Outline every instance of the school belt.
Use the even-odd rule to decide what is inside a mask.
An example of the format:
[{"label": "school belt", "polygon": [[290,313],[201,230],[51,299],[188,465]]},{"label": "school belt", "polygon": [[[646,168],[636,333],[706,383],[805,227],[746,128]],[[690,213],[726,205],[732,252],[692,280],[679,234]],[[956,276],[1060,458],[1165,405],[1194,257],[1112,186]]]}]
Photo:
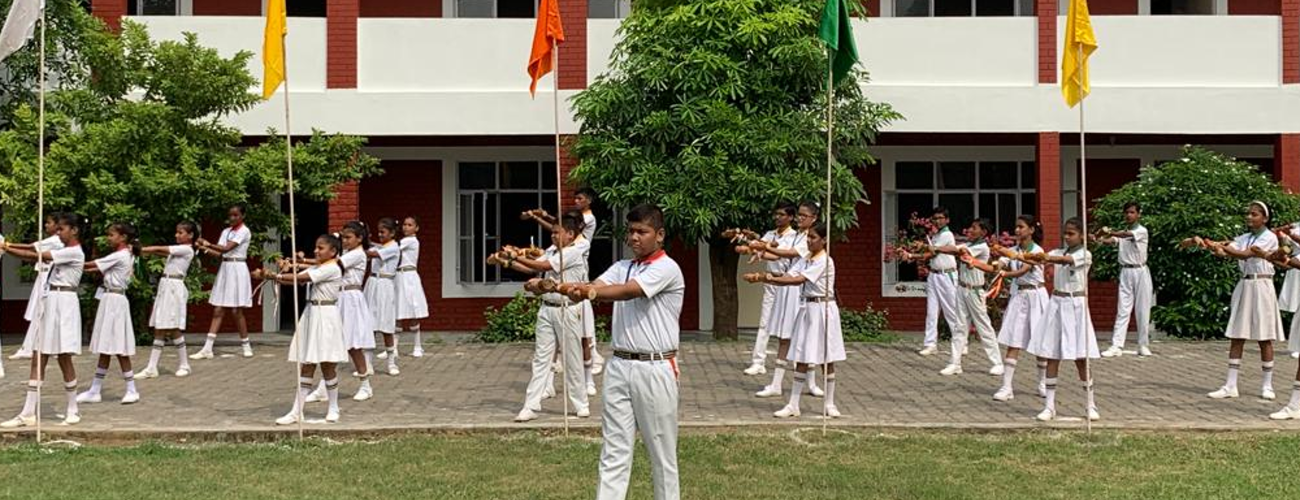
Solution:
[{"label": "school belt", "polygon": [[162,278],[167,279],[180,280],[184,280],[186,275],[182,274],[164,274]]},{"label": "school belt", "polygon": [[101,290],[107,294],[112,294],[125,295],[127,289],[121,288],[102,288]]},{"label": "school belt", "polygon": [[49,291],[54,292],[77,292],[79,287],[71,286],[51,285],[49,288]]},{"label": "school belt", "polygon": [[342,287],[343,292],[344,291],[362,291],[364,286],[360,285],[346,285]]},{"label": "school belt", "polygon": [[222,260],[224,262],[244,262],[246,261],[246,257],[223,257]]},{"label": "school belt", "polygon": [[402,266],[397,269],[398,272],[413,272],[417,270],[416,266]]},{"label": "school belt", "polygon": [[670,360],[676,358],[677,350],[659,353],[636,353],[632,352],[615,350],[613,354],[616,358],[635,361],[647,361]]},{"label": "school belt", "polygon": [[1016,283],[1018,290],[1022,291],[1031,290],[1043,287],[1043,285],[1039,284],[1032,284]]},{"label": "school belt", "polygon": [[312,306],[333,306],[337,304],[337,300],[311,300],[307,303]]},{"label": "school belt", "polygon": [[804,302],[824,303],[827,302],[836,302],[836,297],[828,297],[822,296],[810,297],[804,296],[800,298]]},{"label": "school belt", "polygon": [[982,290],[984,285],[982,284],[975,284],[959,283],[960,286],[967,289],[976,290]]},{"label": "school belt", "polygon": [[569,307],[577,305],[576,303],[570,303],[561,301],[543,300],[541,304],[545,307],[551,307],[556,308],[565,307]]},{"label": "school belt", "polygon": [[952,273],[957,271],[957,267],[952,267],[950,268],[932,268],[930,272],[945,273]]},{"label": "school belt", "polygon": [[386,279],[392,279],[395,277],[395,273],[371,273],[371,278]]},{"label": "school belt", "polygon": [[1053,296],[1058,297],[1070,298],[1081,297],[1086,297],[1087,295],[1086,291],[1073,292],[1053,291]]},{"label": "school belt", "polygon": [[1244,274],[1242,278],[1244,280],[1269,279],[1272,279],[1274,275],[1273,274],[1258,273],[1254,274]]},{"label": "school belt", "polygon": [[1144,264],[1136,264],[1138,265],[1130,264],[1121,264],[1121,267],[1127,269],[1137,269],[1144,268],[1147,266]]}]

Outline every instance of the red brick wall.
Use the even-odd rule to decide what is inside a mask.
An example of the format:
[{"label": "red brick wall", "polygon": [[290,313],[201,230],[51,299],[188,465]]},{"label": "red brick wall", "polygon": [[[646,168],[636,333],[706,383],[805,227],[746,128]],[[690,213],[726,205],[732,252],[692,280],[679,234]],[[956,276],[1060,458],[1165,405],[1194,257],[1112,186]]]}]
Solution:
[{"label": "red brick wall", "polygon": [[352,181],[336,186],[335,191],[336,197],[328,202],[328,230],[332,232],[339,231],[346,222],[360,218],[360,187],[358,182]]},{"label": "red brick wall", "polygon": [[1037,183],[1036,189],[1037,197],[1036,218],[1042,227],[1044,238],[1041,244],[1048,249],[1060,244],[1061,206],[1059,194],[1061,190],[1060,173],[1060,134],[1055,132],[1043,132],[1038,134],[1036,149]]},{"label": "red brick wall", "polygon": [[442,0],[363,0],[361,4],[360,17],[420,17],[435,18],[442,17]]},{"label": "red brick wall", "polygon": [[360,0],[328,0],[327,9],[327,89],[352,89],[357,87],[357,20],[360,10]]},{"label": "red brick wall", "polygon": [[127,0],[92,0],[92,11],[93,15],[105,23],[114,32],[120,31],[121,17],[126,16],[127,4]]},{"label": "red brick wall", "polygon": [[576,139],[577,136],[567,135],[561,137],[561,143],[567,146],[560,148],[560,178],[564,181],[560,185],[562,201],[561,211],[569,208],[573,208],[573,200],[576,196],[576,192],[579,186],[569,181],[570,172],[580,163],[575,156],[571,155],[567,144]]},{"label": "red brick wall", "polygon": [[1058,8],[1057,0],[1036,0],[1036,12],[1038,23],[1037,41],[1038,45],[1038,82],[1042,84],[1057,83],[1057,65],[1056,56],[1057,52],[1056,28]]},{"label": "red brick wall", "polygon": [[880,225],[882,204],[877,200],[881,192],[881,181],[880,168],[874,166],[858,170],[856,174],[863,184],[868,196],[877,202],[867,205],[860,205],[856,208],[859,225],[847,232],[847,242],[837,238],[832,246],[832,254],[836,262],[837,274],[837,293],[843,306],[850,309],[861,310],[869,304],[876,309],[889,310],[891,328],[901,330],[919,330],[923,327],[925,311],[925,298],[885,298],[881,292],[883,265],[881,229]]},{"label": "red brick wall", "polygon": [[1088,7],[1091,15],[1138,15],[1138,0],[1088,0]]},{"label": "red brick wall", "polygon": [[880,13],[880,0],[862,0],[862,5],[866,8],[868,13],[868,17],[879,17]]},{"label": "red brick wall", "polygon": [[1288,84],[1300,83],[1300,0],[1281,0],[1282,30],[1283,83]]},{"label": "red brick wall", "polygon": [[193,15],[198,16],[262,16],[262,0],[193,0]]},{"label": "red brick wall", "polygon": [[1228,5],[1230,15],[1281,15],[1281,6],[1284,1],[1274,0],[1229,0]]},{"label": "red brick wall", "polygon": [[1275,144],[1274,167],[1274,178],[1292,193],[1300,193],[1300,134],[1280,134]]},{"label": "red brick wall", "polygon": [[561,18],[563,22],[565,41],[560,45],[559,52],[558,83],[560,89],[584,89],[587,84],[587,22],[588,4],[587,0],[558,0]]},{"label": "red brick wall", "polygon": [[668,245],[668,253],[678,264],[684,276],[686,287],[683,306],[680,316],[680,327],[685,330],[699,330],[700,303],[699,252],[697,244],[686,244],[675,237]]}]

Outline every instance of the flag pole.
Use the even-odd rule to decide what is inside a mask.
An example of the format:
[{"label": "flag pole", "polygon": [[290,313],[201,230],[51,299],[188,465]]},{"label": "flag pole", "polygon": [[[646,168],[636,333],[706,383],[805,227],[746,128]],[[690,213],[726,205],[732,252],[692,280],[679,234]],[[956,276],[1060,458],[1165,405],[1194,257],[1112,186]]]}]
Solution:
[{"label": "flag pole", "polygon": [[[38,103],[38,206],[37,235],[41,235],[41,225],[44,219],[44,196],[45,122],[46,52],[46,10],[43,4],[41,10],[38,82],[39,80]],[[35,414],[36,420],[36,441],[38,445],[42,442],[43,432],[41,420],[41,397],[48,357],[42,352],[43,329],[43,304],[39,304],[36,316],[39,320],[37,327],[37,337],[33,355],[37,369],[37,401]],[[41,262],[41,250],[37,248],[37,263]],[[45,301],[43,294],[37,301]]]},{"label": "flag pole", "polygon": [[[1086,94],[1079,101],[1080,172],[1080,211],[1085,251],[1087,251],[1088,217],[1087,178],[1084,109]],[[1092,392],[1095,400],[1095,391],[1089,353],[1085,353],[1084,360],[1084,367],[1087,374],[1087,391]],[[1084,313],[1090,315],[1090,308],[1087,296],[1089,278],[1085,276],[1084,285],[1085,296],[1084,307]],[[1077,59],[1081,64],[1086,65],[1084,57],[1082,44],[1076,44],[1076,51]],[[1089,408],[1085,408],[1085,425],[1086,433],[1090,436],[1092,432],[1092,421],[1087,415]],[[1086,66],[1082,66],[1077,73],[1081,79]],[[1094,330],[1091,340],[1095,341],[1096,334]],[[1080,89],[1084,88],[1080,84]]]},{"label": "flag pole", "polygon": [[[563,184],[561,164],[561,147],[558,74],[559,62],[558,52],[560,47],[556,39],[551,36],[552,67],[557,69],[552,73],[553,85],[553,112],[555,147],[557,205],[556,224],[560,224],[560,230],[563,231]],[[564,435],[568,437],[570,428],[569,388],[567,384],[568,373],[564,353],[564,331],[567,326],[566,307],[561,309],[561,327],[558,332],[556,345],[560,361],[561,377],[564,401]],[[557,248],[560,269],[556,270],[560,284],[564,284],[564,249],[559,246],[557,242],[551,241]]]},{"label": "flag pole", "polygon": [[[296,232],[296,221],[295,192],[293,163],[290,94],[286,33],[280,37],[283,54],[283,95],[285,122],[285,138],[289,209],[290,213],[290,237],[292,257],[289,261],[296,265],[291,265],[290,271],[293,277],[292,297],[293,303],[294,340],[298,341],[300,316],[299,303],[299,272],[296,266],[298,255]],[[302,370],[302,350],[303,342],[294,342],[298,347],[297,363],[295,363],[296,371],[294,375],[296,405],[298,409],[297,422],[298,437],[300,441],[304,439],[303,409],[305,402],[299,389]],[[325,378],[322,367],[321,376],[323,382]]]},{"label": "flag pole", "polygon": [[[834,50],[828,50],[827,135],[826,151],[827,155],[826,170],[826,205],[825,209],[827,233],[824,240],[826,265],[822,275],[825,301],[823,303],[823,362],[821,371],[823,375],[823,388],[829,388],[829,374],[827,368],[830,364],[825,362],[829,357],[829,312],[831,305],[832,292],[830,279],[831,273],[831,259],[830,250],[833,221],[832,206],[833,125],[834,119]],[[829,397],[823,399],[822,432],[824,438],[827,431],[828,421]]]}]

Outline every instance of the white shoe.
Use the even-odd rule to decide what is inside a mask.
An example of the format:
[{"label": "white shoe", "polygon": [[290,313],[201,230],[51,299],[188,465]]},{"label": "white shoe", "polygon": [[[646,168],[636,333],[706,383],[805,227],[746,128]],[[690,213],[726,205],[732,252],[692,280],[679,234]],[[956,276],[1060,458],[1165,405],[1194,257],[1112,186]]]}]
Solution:
[{"label": "white shoe", "polygon": [[102,401],[102,397],[99,392],[87,390],[87,391],[80,393],[74,398],[77,403],[99,403]]},{"label": "white shoe", "polygon": [[1261,393],[1260,398],[1266,400],[1273,400],[1277,397],[1271,387],[1266,387],[1261,389]]},{"label": "white shoe", "polygon": [[744,374],[752,376],[757,375],[762,375],[768,373],[764,365],[755,363],[750,366],[743,371]]},{"label": "white shoe", "polygon": [[319,388],[319,385],[318,388],[307,395],[303,402],[307,403],[311,403],[322,402],[327,400],[327,393]]},{"label": "white shoe", "polygon": [[424,355],[424,351],[421,347],[417,347],[412,351],[411,356],[417,358],[422,358]]},{"label": "white shoe", "polygon": [[362,386],[352,398],[355,401],[365,401],[371,399],[373,396],[373,391],[371,388]]},{"label": "white shoe", "polygon": [[[1283,420],[1300,419],[1300,409],[1294,409],[1290,406],[1286,406],[1277,412],[1270,414],[1269,418],[1273,420]],[[4,424],[0,424],[0,426],[4,426]]]},{"label": "white shoe", "polygon": [[386,350],[382,350],[374,356],[378,359],[384,360],[388,358],[388,351]]},{"label": "white shoe", "polygon": [[825,393],[820,387],[810,384],[809,384],[807,388],[807,394],[816,397],[823,397]]},{"label": "white shoe", "polygon": [[994,366],[989,369],[988,374],[995,376],[1000,376],[1004,375],[1005,371],[1004,365],[1000,364]]},{"label": "white shoe", "polygon": [[1208,397],[1214,399],[1219,399],[1236,398],[1239,396],[1238,391],[1235,387],[1230,388],[1228,387],[1222,387],[1219,389],[1207,394]]},{"label": "white shoe", "polygon": [[755,393],[755,397],[761,398],[776,397],[781,395],[782,391],[780,387],[770,386],[765,386],[763,389]]},{"label": "white shoe", "polygon": [[1010,401],[1014,399],[1014,393],[1013,389],[1007,388],[1000,388],[993,396],[994,400],[1003,402]]},{"label": "white shoe", "polygon": [[61,424],[67,426],[78,424],[81,420],[79,413],[72,413],[65,416]]},{"label": "white shoe", "polygon": [[121,400],[121,404],[132,404],[140,401],[141,397],[139,393],[135,391],[130,391],[125,394]]},{"label": "white shoe", "polygon": [[789,405],[787,405],[780,410],[773,413],[773,416],[777,418],[784,418],[797,417],[801,415],[800,409]]},{"label": "white shoe", "polygon": [[525,408],[515,417],[514,422],[525,422],[537,419],[538,415],[531,409]]},{"label": "white shoe", "polygon": [[592,372],[593,376],[601,374],[603,371],[605,363],[605,358],[600,355],[599,352],[593,352],[592,361],[593,361]]},{"label": "white shoe", "polygon": [[840,418],[842,415],[835,405],[829,405],[825,408],[826,416],[832,418]]},{"label": "white shoe", "polygon": [[283,426],[288,425],[292,425],[298,422],[299,418],[296,413],[291,411],[291,412],[275,420],[275,424]]},{"label": "white shoe", "polygon": [[586,393],[589,397],[593,397],[597,395],[597,390],[594,384],[595,383],[586,385]]},{"label": "white shoe", "polygon": [[204,349],[190,355],[189,357],[191,360],[212,359],[214,356],[213,351]]},{"label": "white shoe", "polygon": [[335,409],[336,410],[329,410],[325,418],[325,422],[330,423],[337,423],[340,419],[340,411]]},{"label": "white shoe", "polygon": [[1054,419],[1056,415],[1055,411],[1051,409],[1044,409],[1035,417],[1037,420],[1045,422],[1050,421]]},{"label": "white shoe", "polygon": [[543,399],[553,399],[556,395],[556,391],[553,385],[549,385],[544,389]]},{"label": "white shoe", "polygon": [[1142,357],[1149,357],[1153,355],[1150,349],[1146,346],[1140,346],[1139,348],[1138,355]]},{"label": "white shoe", "polygon": [[582,409],[581,409],[576,412],[576,416],[579,418],[586,418],[590,417],[590,409],[588,408],[584,408]]},{"label": "white shoe", "polygon": [[922,356],[928,356],[936,354],[938,351],[937,346],[933,345],[924,346],[924,347],[917,351],[918,354]]},{"label": "white shoe", "polygon": [[0,423],[0,428],[14,428],[34,426],[36,423],[36,418],[33,416],[26,416],[20,415],[8,420]]},{"label": "white shoe", "polygon": [[244,344],[242,347],[242,356],[245,358],[252,358],[254,355],[253,351],[250,345]]},{"label": "white shoe", "polygon": [[941,375],[948,376],[962,374],[963,370],[962,365],[950,364],[943,369],[939,372]]},{"label": "white shoe", "polygon": [[178,368],[175,372],[175,377],[185,377],[191,374],[190,366],[183,366]]},{"label": "white shoe", "polygon": [[397,376],[401,373],[399,368],[395,365],[390,365],[388,368],[388,374],[391,376]]},{"label": "white shoe", "polygon": [[147,368],[136,374],[135,373],[135,378],[140,379],[149,379],[156,378],[160,375],[156,368]]},{"label": "white shoe", "polygon": [[551,372],[558,374],[563,374],[563,365],[558,361],[551,361]]},{"label": "white shoe", "polygon": [[969,349],[968,345],[962,348],[962,355],[964,356],[969,354]]},{"label": "white shoe", "polygon": [[9,359],[13,360],[28,359],[32,358],[32,352],[28,351],[19,350],[9,357]]},{"label": "white shoe", "polygon": [[1099,413],[1095,407],[1090,407],[1087,411],[1087,419],[1090,421],[1099,421],[1101,418]]},{"label": "white shoe", "polygon": [[1295,351],[1297,352],[1293,352],[1290,354],[1293,359],[1300,359],[1300,351]]},{"label": "white shoe", "polygon": [[1119,357],[1123,355],[1123,349],[1119,346],[1113,345],[1109,348],[1100,354],[1105,358]]}]

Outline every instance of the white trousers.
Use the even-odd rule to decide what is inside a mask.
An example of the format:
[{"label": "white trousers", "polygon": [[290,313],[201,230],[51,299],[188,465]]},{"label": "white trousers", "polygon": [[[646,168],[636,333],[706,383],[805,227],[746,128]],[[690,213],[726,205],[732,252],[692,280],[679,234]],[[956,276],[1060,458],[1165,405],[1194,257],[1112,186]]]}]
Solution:
[{"label": "white trousers", "polygon": [[655,500],[680,500],[677,463],[678,405],[678,383],[673,364],[669,361],[632,361],[612,357],[605,371],[603,426],[603,444],[600,461],[597,500],[623,500],[626,496],[631,474],[636,433],[639,428],[650,461]]},{"label": "white trousers", "polygon": [[957,287],[955,283],[955,273],[943,273],[931,271],[927,278],[926,290],[927,294],[924,345],[929,346],[937,345],[938,339],[938,326],[939,314],[941,310],[949,325],[953,326],[956,322],[959,314],[957,304]]},{"label": "white trousers", "polygon": [[1113,330],[1112,345],[1122,347],[1125,343],[1131,315],[1136,311],[1136,327],[1139,346],[1149,346],[1150,313],[1153,302],[1153,286],[1151,277],[1147,267],[1139,268],[1122,268],[1120,276],[1118,294],[1118,308]]},{"label": "white trousers", "polygon": [[525,393],[525,408],[536,410],[540,409],[546,387],[551,381],[551,364],[557,344],[561,351],[565,369],[564,373],[571,411],[576,412],[588,408],[588,401],[580,340],[582,333],[580,320],[581,306],[555,307],[543,305],[539,310],[535,331],[536,338],[534,356],[532,362],[532,376]]},{"label": "white trousers", "polygon": [[986,354],[993,367],[1003,365],[995,331],[992,326],[988,313],[984,292],[981,288],[971,289],[961,287],[958,291],[958,319],[953,325],[951,364],[961,365],[962,353],[967,345],[970,325],[973,324]]},{"label": "white trousers", "polygon": [[764,284],[763,288],[763,292],[760,321],[756,336],[755,344],[752,353],[752,364],[759,365],[765,364],[766,354],[770,335],[767,330],[767,320],[771,309],[775,301],[776,289],[775,285]]}]

